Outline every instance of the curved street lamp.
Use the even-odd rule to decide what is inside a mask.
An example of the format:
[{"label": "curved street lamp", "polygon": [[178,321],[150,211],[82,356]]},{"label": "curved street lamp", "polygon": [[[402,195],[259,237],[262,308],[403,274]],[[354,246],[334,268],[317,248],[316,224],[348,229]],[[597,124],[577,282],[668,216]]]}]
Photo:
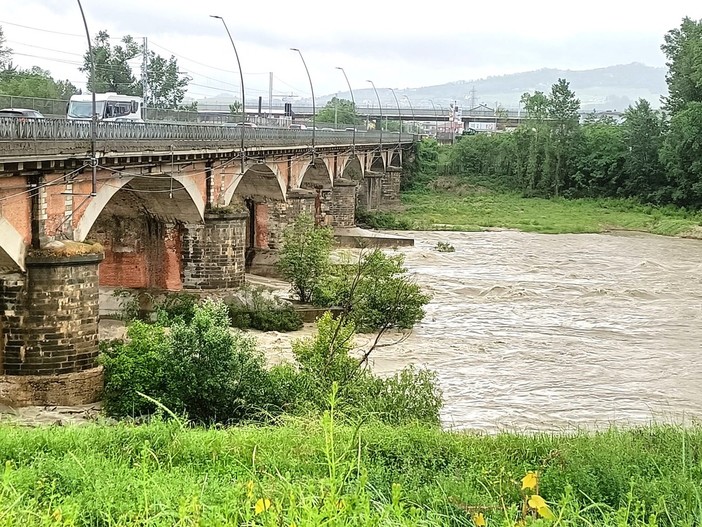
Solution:
[{"label": "curved street lamp", "polygon": [[336,67],[336,69],[341,70],[347,83],[351,98],[352,102],[354,120],[353,125],[352,147],[352,151],[355,152],[356,130],[356,121],[355,117],[356,113],[355,101],[352,89],[349,80],[343,67]]},{"label": "curved street lamp", "polygon": [[244,125],[246,121],[245,108],[245,92],[244,87],[243,72],[236,47],[230,32],[225,21],[221,16],[215,15],[210,15],[210,17],[221,20],[229,37],[231,43],[234,51],[240,75],[242,109],[242,118],[241,122],[242,126],[241,131],[241,173],[244,174],[245,168],[245,151],[244,134],[245,130]]},{"label": "curved street lamp", "polygon": [[315,145],[316,123],[316,113],[315,98],[312,80],[307,66],[303,56],[301,52],[298,48],[290,48],[290,50],[295,51],[299,54],[308,77],[309,82],[311,91],[312,99],[312,109],[313,113],[312,120],[312,154],[314,159],[315,153]]},{"label": "curved street lamp", "polygon": [[403,95],[403,98],[405,98],[409,104],[411,110],[413,122],[413,128],[415,129],[413,132],[413,134],[417,127],[416,124],[415,119],[415,115],[412,104],[410,99],[407,95]]},{"label": "curved street lamp", "polygon": [[372,86],[376,96],[379,105],[380,119],[380,147],[382,152],[382,135],[383,137],[382,130],[382,121],[383,117],[382,108],[381,102],[379,97],[378,92],[373,81],[371,80],[367,80]]},{"label": "curved street lamp", "polygon": [[436,111],[436,108],[432,99],[429,99],[433,109],[435,121],[435,137],[438,141],[438,115]]},{"label": "curved street lamp", "polygon": [[91,78],[92,82],[91,93],[92,108],[91,109],[91,122],[90,126],[91,138],[91,150],[90,165],[92,169],[92,178],[91,197],[96,196],[97,190],[97,160],[95,151],[97,115],[96,110],[96,105],[95,84],[97,80],[95,76],[95,64],[91,39],[87,23],[80,0],[76,0],[80,10],[84,26],[88,44],[88,50],[90,58]]},{"label": "curved street lamp", "polygon": [[398,136],[398,145],[402,144],[401,143],[402,125],[401,111],[399,103],[399,101],[393,88],[389,88],[389,89],[392,93],[394,98],[395,99],[398,112],[399,127]]}]

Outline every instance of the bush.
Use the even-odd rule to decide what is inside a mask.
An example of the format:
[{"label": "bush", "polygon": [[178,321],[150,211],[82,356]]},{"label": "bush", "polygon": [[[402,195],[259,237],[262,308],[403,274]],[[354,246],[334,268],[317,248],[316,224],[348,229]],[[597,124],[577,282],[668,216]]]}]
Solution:
[{"label": "bush", "polygon": [[303,302],[309,302],[316,282],[327,272],[330,261],[330,255],[334,240],[331,228],[315,226],[312,218],[307,214],[300,214],[295,221],[284,230],[282,246],[279,255],[278,268],[285,280],[291,283],[292,292]]},{"label": "bush", "polygon": [[101,343],[101,353],[99,361],[103,365],[105,382],[103,399],[104,409],[108,415],[120,417],[135,417],[153,412],[156,408],[152,403],[138,394],[140,392],[157,398],[162,395],[162,359],[169,344],[168,339],[162,327],[150,325],[140,321],[133,321],[129,327],[127,333],[127,341],[114,340]]},{"label": "bush", "polygon": [[363,255],[358,265],[339,265],[331,268],[332,273],[324,277],[315,290],[313,301],[318,305],[326,307],[339,306],[347,310],[350,318],[358,331],[365,332],[395,328],[408,329],[421,320],[425,313],[423,308],[429,302],[429,297],[421,292],[421,288],[411,280],[404,265],[404,256],[400,254],[390,256],[377,249]]},{"label": "bush", "polygon": [[195,312],[195,307],[198,303],[198,298],[196,295],[187,293],[168,293],[165,297],[163,301],[159,303],[154,307],[157,314],[157,320],[163,325],[169,325],[178,321],[188,323],[193,319]]},{"label": "bush", "polygon": [[201,306],[197,306],[192,321],[188,324],[177,322],[171,328],[170,341],[163,358],[162,366],[165,383],[164,404],[176,412],[186,412],[191,419],[205,423],[223,422],[228,423],[257,417],[267,406],[269,383],[263,355],[255,349],[255,340],[240,333],[233,334],[229,329],[228,309],[222,302],[205,301]]},{"label": "bush", "polygon": [[284,332],[297,330],[303,327],[302,318],[292,305],[277,300],[271,296],[266,296],[261,289],[245,289],[241,292],[246,296],[230,298],[226,302],[232,327],[247,329],[251,328],[263,331],[277,331]]},{"label": "bush", "polygon": [[436,246],[435,249],[439,252],[455,252],[455,247],[451,244],[449,242],[445,242],[439,241]]},{"label": "bush", "polygon": [[318,320],[317,334],[313,337],[297,341],[292,345],[297,367],[288,365],[276,367],[274,376],[279,392],[279,398],[288,402],[286,410],[300,413],[325,411],[328,397],[334,385],[338,386],[340,411],[348,417],[353,418],[372,416],[383,422],[397,424],[415,421],[433,425],[439,424],[439,413],[442,403],[441,391],[437,388],[435,373],[407,368],[391,377],[384,379],[372,375],[365,366],[365,362],[352,356],[354,329],[353,322],[336,319],[328,312]]},{"label": "bush", "polygon": [[356,209],[355,217],[357,224],[373,229],[384,230],[411,230],[415,227],[412,221],[404,218],[398,218],[394,213],[379,211],[369,211],[361,209]]},{"label": "bush", "polygon": [[227,306],[220,302],[206,301],[201,305],[195,305],[192,319],[188,322],[176,320],[167,335],[163,327],[136,321],[129,328],[127,342],[113,342],[104,346],[101,361],[105,368],[105,409],[108,414],[119,418],[153,413],[155,406],[136,392],[141,392],[159,401],[175,412],[201,423],[226,423],[263,418],[280,405],[271,386],[263,355],[256,350],[254,340],[240,333],[234,334],[230,332]]}]

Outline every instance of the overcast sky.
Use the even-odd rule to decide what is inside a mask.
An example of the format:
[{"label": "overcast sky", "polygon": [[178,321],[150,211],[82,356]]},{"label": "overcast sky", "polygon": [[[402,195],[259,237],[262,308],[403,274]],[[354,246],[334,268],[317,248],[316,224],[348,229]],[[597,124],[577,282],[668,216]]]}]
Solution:
[{"label": "overcast sky", "polygon": [[[269,72],[274,72],[273,93],[310,96],[309,83],[300,57],[288,48],[299,47],[308,65],[316,96],[347,91],[342,73],[334,67],[343,66],[354,89],[370,87],[365,79],[372,79],[377,87],[410,88],[551,67],[576,70],[635,62],[662,67],[666,61],[659,49],[666,31],[679,26],[683,17],[702,19],[701,0],[667,0],[649,8],[645,3],[596,0],[572,2],[549,0],[519,0],[418,2],[379,0],[340,2],[273,0],[246,1],[240,0],[121,0],[117,2],[82,0],[90,31],[107,30],[111,37],[147,37],[151,49],[164,56],[176,55],[181,70],[193,77],[189,95],[195,98],[211,97],[221,93],[239,94],[239,76],[230,42],[220,21],[207,17],[212,13],[224,17],[234,38],[242,65],[247,99],[268,98]],[[76,69],[87,46],[77,2],[70,0],[1,0],[0,21],[17,66],[40,66],[82,88],[86,77]],[[140,59],[133,61],[138,76]]]}]

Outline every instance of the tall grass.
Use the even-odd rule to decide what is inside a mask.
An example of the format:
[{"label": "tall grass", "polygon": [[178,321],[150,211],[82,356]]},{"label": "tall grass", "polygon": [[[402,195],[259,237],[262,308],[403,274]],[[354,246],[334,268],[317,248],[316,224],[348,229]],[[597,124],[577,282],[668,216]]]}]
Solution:
[{"label": "tall grass", "polygon": [[[158,526],[173,525],[413,525],[474,525],[481,513],[490,525],[513,525],[521,518],[534,525],[701,525],[702,517],[702,428],[657,427],[586,434],[524,436],[509,434],[490,436],[448,432],[417,425],[391,427],[376,423],[357,425],[336,423],[334,399],[322,420],[288,420],[275,427],[239,427],[227,429],[184,428],[177,422],[155,422],[142,426],[129,425],[40,428],[0,427],[0,455],[4,468],[0,490],[0,525]],[[539,472],[539,491],[556,517],[554,521],[532,519],[532,511],[523,509],[526,494],[519,482],[528,471]]]},{"label": "tall grass", "polygon": [[448,191],[418,192],[407,192],[402,195],[404,211],[389,213],[368,213],[361,219],[370,227],[404,229],[476,231],[492,228],[516,229],[529,232],[548,233],[598,233],[618,229],[633,230],[666,235],[701,235],[694,232],[702,223],[702,215],[671,206],[663,207],[644,205],[633,200],[609,199],[558,199],[526,198],[516,194],[484,191],[479,193],[472,190],[461,192],[459,188]]}]

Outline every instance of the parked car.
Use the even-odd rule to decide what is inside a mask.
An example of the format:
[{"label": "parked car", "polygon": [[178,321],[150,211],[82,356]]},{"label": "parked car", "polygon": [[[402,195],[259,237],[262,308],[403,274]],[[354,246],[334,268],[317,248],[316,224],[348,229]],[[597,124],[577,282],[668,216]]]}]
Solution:
[{"label": "parked car", "polygon": [[32,109],[12,108],[7,108],[5,109],[0,109],[0,118],[5,117],[25,119],[43,119],[44,117],[41,113],[37,111]]}]

